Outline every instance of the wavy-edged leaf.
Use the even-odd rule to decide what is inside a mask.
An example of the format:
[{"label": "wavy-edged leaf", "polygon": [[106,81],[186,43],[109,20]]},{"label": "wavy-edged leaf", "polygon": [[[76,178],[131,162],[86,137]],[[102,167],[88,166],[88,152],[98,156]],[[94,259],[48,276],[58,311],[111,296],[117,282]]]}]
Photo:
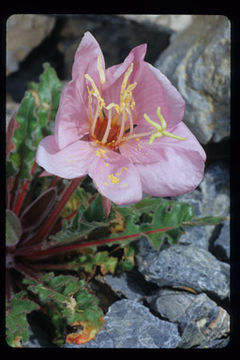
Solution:
[{"label": "wavy-edged leaf", "polygon": [[43,63],[44,72],[40,75],[39,79],[39,83],[31,82],[28,87],[30,91],[34,97],[36,106],[36,115],[38,119],[40,127],[46,127],[47,125],[51,125],[51,120],[55,120],[56,113],[58,108],[61,91],[62,84],[58,78],[56,71],[51,67],[49,63]]},{"label": "wavy-edged leaf", "polygon": [[[89,292],[84,281],[69,275],[62,275],[54,276],[54,273],[47,273],[40,278],[41,284],[32,279],[24,279],[24,283],[28,285],[28,290],[38,296],[39,300],[44,306],[55,328],[55,343],[62,344],[65,340],[69,327],[75,327],[77,323],[81,328],[79,335],[83,332],[83,328],[89,328],[94,329],[95,336],[102,326],[103,313],[98,304],[98,299]],[[90,339],[86,339],[88,342]]]},{"label": "wavy-edged leaf", "polygon": [[27,314],[35,310],[39,310],[39,305],[32,301],[28,299],[25,291],[22,291],[16,294],[15,294],[11,301],[11,302],[9,311],[9,303],[6,307],[6,340],[9,346],[14,347],[21,347],[21,344],[27,341],[29,336],[29,325],[27,319]]}]

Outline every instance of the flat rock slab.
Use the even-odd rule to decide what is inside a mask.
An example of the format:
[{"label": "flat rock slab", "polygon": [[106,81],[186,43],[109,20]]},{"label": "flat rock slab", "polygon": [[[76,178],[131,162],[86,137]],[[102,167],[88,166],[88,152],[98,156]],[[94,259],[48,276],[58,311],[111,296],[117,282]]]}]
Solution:
[{"label": "flat rock slab", "polygon": [[159,252],[155,251],[149,244],[146,239],[141,239],[138,244],[139,248],[139,252],[136,257],[137,258],[138,270],[144,274],[146,279],[155,283],[161,287],[165,286],[185,288],[186,287],[193,289],[198,293],[204,292],[212,296],[222,299],[228,298],[230,293],[229,278],[230,267],[229,264],[217,260],[212,254],[205,250],[191,245],[174,245]]},{"label": "flat rock slab", "polygon": [[147,307],[133,300],[123,299],[112,304],[104,318],[104,324],[102,329],[96,337],[95,339],[83,345],[73,345],[65,344],[64,347],[85,348],[176,348],[181,340],[178,331],[177,325],[160,319],[152,314]]},{"label": "flat rock slab", "polygon": [[219,306],[205,294],[200,294],[196,295],[185,291],[180,291],[165,289],[161,289],[158,293],[153,296],[147,298],[151,308],[158,312],[161,317],[178,324],[181,330],[181,334],[182,340],[178,347],[189,348],[201,345],[204,347],[209,345],[213,342],[221,339],[221,341],[225,342],[225,338],[229,336],[230,328],[230,317],[226,310]]}]

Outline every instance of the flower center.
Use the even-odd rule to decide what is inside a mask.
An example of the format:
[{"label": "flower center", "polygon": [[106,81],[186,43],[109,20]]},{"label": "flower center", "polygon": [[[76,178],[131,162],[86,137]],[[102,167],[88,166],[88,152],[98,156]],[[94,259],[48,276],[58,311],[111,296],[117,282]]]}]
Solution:
[{"label": "flower center", "polygon": [[[166,131],[167,124],[161,113],[159,106],[157,109],[157,115],[161,123],[157,123],[149,118],[147,114],[143,114],[144,120],[153,127],[153,130],[143,133],[134,134],[134,122],[132,113],[135,109],[135,103],[132,92],[138,84],[135,82],[129,84],[129,78],[133,70],[133,63],[131,63],[124,75],[120,90],[119,105],[113,102],[107,105],[106,105],[99,89],[89,74],[85,74],[86,84],[88,91],[88,114],[90,122],[90,136],[92,140],[99,144],[113,148],[117,148],[123,141],[134,138],[149,137],[149,145],[151,145],[155,139],[163,136],[167,136],[179,140],[184,140],[186,139]],[[99,72],[100,84],[104,84],[106,82],[105,73],[102,67],[102,59],[100,53],[98,57],[97,67]],[[89,86],[90,83],[91,89]]]},{"label": "flower center", "polygon": [[[101,95],[101,94],[94,81],[89,74],[84,74],[87,81],[87,86],[89,97],[88,108],[88,112],[90,123],[90,135],[93,140],[99,143],[115,148],[124,140],[124,135],[127,131],[131,136],[133,133],[133,120],[132,111],[134,110],[135,104],[132,93],[137,84],[136,82],[129,84],[128,83],[129,78],[133,70],[133,64],[132,62],[124,75],[120,91],[119,104],[113,103],[106,105],[104,100]],[[101,66],[101,58],[99,53],[98,60],[98,68],[100,79],[102,84],[106,81],[104,72]],[[89,87],[89,82],[91,85],[91,90]]]}]

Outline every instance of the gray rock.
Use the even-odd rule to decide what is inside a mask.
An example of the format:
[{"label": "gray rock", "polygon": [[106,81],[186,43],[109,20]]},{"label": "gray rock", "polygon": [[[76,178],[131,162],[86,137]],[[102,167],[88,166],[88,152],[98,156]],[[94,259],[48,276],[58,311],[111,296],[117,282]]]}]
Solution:
[{"label": "gray rock", "polygon": [[[230,210],[230,192],[229,169],[222,163],[220,162],[209,166],[206,169],[204,177],[199,187],[195,190],[193,192],[182,195],[175,198],[177,201],[186,202],[193,206],[195,217],[216,216],[225,217],[229,216]],[[213,232],[216,226],[212,225],[202,226],[186,227],[185,232],[179,240],[179,243],[187,245],[190,244],[209,250],[210,242]]]},{"label": "gray rock", "polygon": [[178,291],[166,289],[161,289],[156,295],[152,296],[147,299],[151,307],[163,317],[178,324],[181,330],[181,334],[182,340],[178,347],[188,348],[200,345],[203,347],[215,347],[213,342],[229,335],[230,327],[230,317],[226,310],[220,307],[205,294],[196,295],[185,291]]},{"label": "gray rock", "polygon": [[211,250],[216,257],[223,261],[229,262],[230,260],[230,222],[228,221],[224,221],[223,225],[221,228],[219,235],[213,245]]},{"label": "gray rock", "polygon": [[172,37],[171,45],[161,54],[155,65],[161,71],[166,75],[177,88],[186,101],[186,107],[184,120],[202,144],[206,144],[209,142],[218,142],[230,136],[230,22],[226,17],[217,15],[198,15],[194,17],[192,24],[182,32],[178,33]]},{"label": "gray rock", "polygon": [[83,14],[65,17],[64,25],[61,29],[60,36],[61,40],[58,44],[59,51],[63,53],[66,70],[65,75],[66,79],[71,78],[71,70],[75,52],[85,31],[90,31],[99,43],[104,54],[105,62],[107,67],[117,64],[123,61],[133,47],[143,43],[148,43],[148,50],[146,56],[147,62],[154,63],[162,51],[167,47],[172,30],[161,26],[154,27],[146,23],[139,23],[125,19],[125,18],[115,15]]},{"label": "gray rock", "polygon": [[112,290],[120,296],[124,296],[129,299],[134,300],[140,300],[145,296],[150,294],[154,290],[152,286],[147,282],[141,274],[134,270],[121,273],[118,276],[109,274],[105,275],[104,280],[107,285],[111,287]]},{"label": "gray rock", "polygon": [[[185,228],[185,232],[180,238],[178,242],[180,244],[187,245],[191,245],[202,248],[206,250],[208,250],[209,246],[209,234],[208,229],[204,226],[196,226],[192,227],[189,227]],[[212,227],[211,225],[210,231],[212,232]]]},{"label": "gray rock", "polygon": [[230,182],[229,169],[222,163],[220,162],[206,167],[204,177],[198,188],[192,192],[174,198],[177,200],[184,202],[189,202],[193,206],[195,215],[198,216],[225,216],[229,215],[230,207]]},{"label": "gray rock", "polygon": [[43,39],[48,36],[55,24],[55,18],[50,16],[34,14],[14,14],[8,18],[7,25],[7,75],[13,72],[18,70],[19,62],[23,61],[30,51],[40,44]]},{"label": "gray rock", "polygon": [[230,290],[229,287],[229,264],[217,260],[212,254],[205,250],[191,245],[186,246],[179,244],[171,246],[170,247],[159,252],[150,247],[150,246],[145,239],[141,239],[138,244],[139,251],[136,257],[139,271],[143,273],[146,279],[155,283],[159,286],[181,287],[188,287],[195,290],[197,292],[204,292],[222,299],[228,298]]},{"label": "gray rock", "polygon": [[142,15],[138,14],[125,14],[121,15],[118,15],[128,19],[133,20],[139,23],[144,23],[151,24],[155,26],[163,26],[171,29],[174,31],[182,31],[192,23],[193,17],[192,15],[179,15],[173,14],[169,15],[163,14],[165,15],[153,14],[146,14]]},{"label": "gray rock", "polygon": [[65,344],[64,347],[93,348],[176,348],[181,339],[178,332],[177,325],[166,321],[161,320],[149,312],[148,308],[134,301],[125,299],[116,302],[111,305],[104,319],[104,323],[103,327],[95,339],[83,345],[73,345]]}]

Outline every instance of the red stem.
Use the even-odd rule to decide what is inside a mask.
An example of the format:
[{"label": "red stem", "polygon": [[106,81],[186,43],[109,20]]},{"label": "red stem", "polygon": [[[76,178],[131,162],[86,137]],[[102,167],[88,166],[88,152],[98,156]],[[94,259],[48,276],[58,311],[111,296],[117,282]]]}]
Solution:
[{"label": "red stem", "polygon": [[[25,198],[25,196],[30,184],[30,180],[26,180],[23,184],[21,193],[20,194],[18,197],[14,210],[14,212],[17,216],[21,208],[23,202]],[[33,174],[37,165],[35,161],[30,172],[30,173],[31,178]]]},{"label": "red stem", "polygon": [[78,210],[74,210],[71,214],[63,218],[68,221],[69,220],[75,216],[77,214]]},{"label": "red stem", "polygon": [[49,186],[49,188],[54,187],[59,178],[56,176],[55,176],[51,182]]},{"label": "red stem", "polygon": [[73,193],[79,185],[83,178],[81,177],[82,178],[77,178],[72,180],[69,185],[65,190],[62,195],[62,196],[54,209],[43,225],[34,237],[28,241],[26,248],[30,247],[31,249],[32,244],[35,244],[44,239],[50,234],[58,218],[58,217],[62,210],[65,205]]},{"label": "red stem", "polygon": [[104,239],[88,242],[87,243],[73,244],[68,246],[64,246],[52,248],[44,250],[41,250],[33,252],[28,255],[25,252],[25,257],[29,256],[31,259],[35,258],[39,258],[51,255],[67,252],[82,248],[84,248],[94,246],[98,246],[117,241],[124,240],[135,237],[139,237],[143,234],[151,234],[155,233],[162,232],[174,229],[176,227],[168,227],[164,228],[153,230],[146,231],[144,232],[127,235],[114,238]]}]

